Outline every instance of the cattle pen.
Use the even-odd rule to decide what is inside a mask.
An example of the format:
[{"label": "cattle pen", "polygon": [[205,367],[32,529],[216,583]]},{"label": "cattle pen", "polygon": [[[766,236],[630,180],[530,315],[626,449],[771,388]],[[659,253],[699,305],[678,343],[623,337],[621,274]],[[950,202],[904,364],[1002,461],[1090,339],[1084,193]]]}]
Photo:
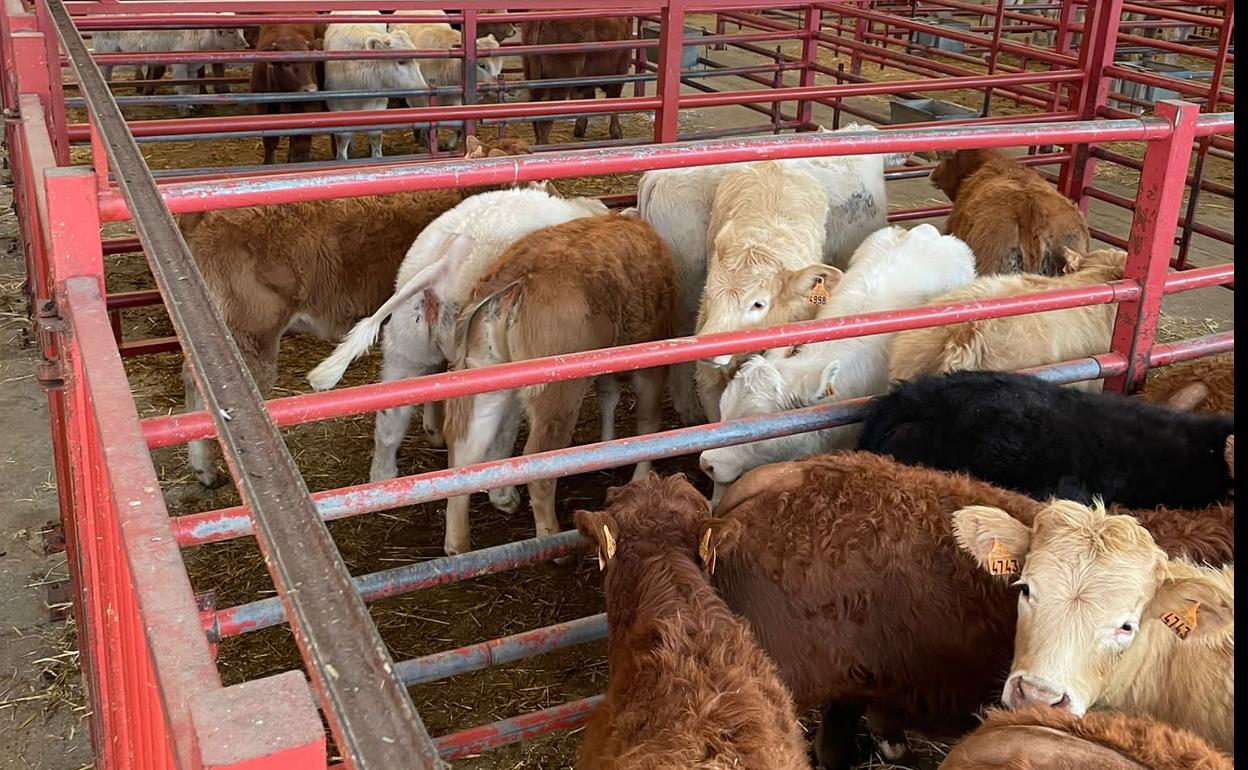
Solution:
[{"label": "cattle pen", "polygon": [[[185,29],[324,22],[318,11],[342,11],[337,23],[377,21],[363,12],[421,7],[406,0],[181,0],[1,0],[0,35],[5,136],[20,228],[34,338],[44,359],[37,374],[47,396],[81,665],[91,700],[90,733],[97,768],[430,768],[582,725],[600,700],[594,675],[565,692],[558,674],[538,683],[539,707],[492,720],[476,717],[471,691],[439,702],[438,683],[557,653],[575,657],[606,636],[606,615],[594,613],[476,636],[427,632],[412,654],[394,648],[376,611],[378,603],[403,601],[407,618],[423,612],[419,596],[525,570],[565,571],[552,585],[563,591],[578,576],[548,561],[582,552],[587,542],[574,529],[544,538],[500,539],[467,554],[434,558],[394,548],[377,558],[344,558],[328,521],[395,518],[391,511],[537,479],[566,477],[854,422],[862,400],[619,439],[378,482],[307,476],[292,430],[400,406],[785,346],[1088,305],[1119,305],[1109,352],[1035,371],[1057,382],[1104,379],[1108,389],[1132,393],[1152,368],[1233,349],[1233,331],[1157,341],[1163,298],[1192,290],[1234,291],[1232,261],[1233,231],[1203,216],[1202,200],[1233,202],[1233,179],[1210,171],[1234,163],[1233,1],[1137,4],[1120,0],[1062,0],[1033,4],[973,0],[762,2],[528,0],[518,12],[505,0],[461,0],[447,18],[472,42],[482,21],[628,17],[634,36],[607,46],[631,51],[624,97],[553,102],[517,101],[530,84],[506,66],[498,83],[477,82],[477,58],[586,50],[584,43],[420,51],[421,57],[463,59],[463,84],[380,94],[428,103],[387,110],[253,114],[255,106],[280,97],[233,90],[195,95],[114,95],[143,80],[106,82],[99,65],[221,63],[233,69],[258,61],[398,58],[395,52],[182,51],[92,54],[89,38],[104,29]],[[577,179],[755,160],[899,152],[909,159],[886,174],[891,186],[927,176],[935,150],[1017,147],[1087,214],[1094,239],[1129,252],[1124,280],[1084,288],[868,314],[635,345],[262,399],[173,219],[177,214],[452,187]],[[392,131],[413,142],[381,158],[264,166],[187,149],[343,129]],[[467,135],[505,132],[538,117],[567,119],[629,115],[625,138],[559,138],[522,156],[466,159],[438,148],[437,129],[462,123]],[[220,441],[237,495],[217,507],[185,506],[162,470],[174,448],[204,437]],[[136,363],[151,358],[176,373],[184,356],[206,409],[172,414],[166,403],[137,403]],[[263,644],[284,647],[274,671],[224,673],[218,658],[251,656],[241,640],[277,629]],[[272,584],[251,593],[230,590],[228,563],[246,555]],[[941,218],[950,207],[922,203],[889,211],[891,223]],[[143,266],[143,288],[118,285],[112,272],[129,256]],[[911,122],[895,104],[926,110],[955,104],[950,93],[973,105]],[[596,190],[611,207],[633,206],[636,196],[615,187]],[[880,125],[880,131],[817,132],[851,120]],[[184,118],[158,116],[179,103],[214,114]],[[1135,191],[1104,183],[1107,167],[1126,175]],[[211,551],[251,539],[258,550],[229,550],[215,563]],[[1206,77],[1157,65],[1167,54]],[[503,685],[502,704],[535,703]],[[452,90],[463,104],[438,104]],[[1164,32],[1192,29],[1182,41]]]}]

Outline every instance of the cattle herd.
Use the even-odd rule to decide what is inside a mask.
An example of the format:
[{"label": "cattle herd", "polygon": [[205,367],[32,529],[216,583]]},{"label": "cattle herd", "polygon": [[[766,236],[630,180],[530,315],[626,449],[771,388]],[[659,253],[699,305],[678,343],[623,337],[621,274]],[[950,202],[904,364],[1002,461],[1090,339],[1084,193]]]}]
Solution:
[{"label": "cattle herd", "polygon": [[[1229,354],[1165,371],[1134,398],[1100,392],[1100,382],[1063,387],[1008,371],[1103,353],[1110,345],[1116,307],[1100,305],[770,350],[594,379],[604,441],[613,438],[622,381],[635,391],[638,433],[658,431],[664,390],[684,423],[727,420],[875,395],[863,423],[702,452],[700,466],[716,485],[710,502],[682,476],[659,477],[641,463],[630,484],[606,491],[605,508],[573,515],[605,571],[610,686],[583,736],[578,768],[847,768],[861,759],[855,738],[864,719],[884,757],[897,761],[908,753],[907,731],[960,740],[942,768],[1230,768],[1233,751],[1233,357]],[[944,153],[931,179],[954,203],[946,228],[887,226],[884,169],[898,159],[879,155],[760,162],[648,172],[640,178],[636,208],[612,213],[597,199],[563,197],[553,184],[442,190],[181,215],[178,223],[260,389],[272,387],[282,334],[300,330],[340,342],[308,376],[315,389],[329,388],[381,338],[383,380],[712,332],[1090,285],[1123,278],[1125,252],[1092,249],[1080,211],[1035,173],[1002,151]],[[447,449],[451,468],[508,457],[527,421],[526,454],[567,447],[590,381],[573,380],[423,405],[424,440]],[[411,88],[460,82],[441,60],[390,60],[256,65],[256,90]],[[449,24],[377,24],[261,28],[257,46],[264,50],[440,48],[462,44]],[[394,478],[413,406],[378,413],[371,479]],[[543,56],[525,65],[531,77],[610,74],[621,66],[612,51],[579,57]],[[618,39],[628,32],[605,23],[542,22],[523,30],[528,43]],[[447,500],[445,551],[454,555],[471,549],[468,498]],[[556,533],[556,481],[528,484],[537,535]],[[236,47],[236,41],[206,30],[163,41],[155,49]],[[219,483],[214,443],[193,443],[189,460],[203,485]],[[529,153],[518,138],[485,145],[471,135],[464,143],[467,158]],[[126,32],[96,35],[96,50],[140,50]],[[824,717],[810,750],[796,716],[815,707]],[[516,513],[521,495],[509,486],[488,493],[494,507]],[[506,30],[486,32],[477,46],[495,46]],[[330,100],[330,110],[385,106]],[[307,159],[307,142],[292,143],[290,159]],[[336,152],[347,158],[351,135],[340,134]],[[494,57],[477,77],[497,77]],[[188,408],[199,401],[188,375]]]}]

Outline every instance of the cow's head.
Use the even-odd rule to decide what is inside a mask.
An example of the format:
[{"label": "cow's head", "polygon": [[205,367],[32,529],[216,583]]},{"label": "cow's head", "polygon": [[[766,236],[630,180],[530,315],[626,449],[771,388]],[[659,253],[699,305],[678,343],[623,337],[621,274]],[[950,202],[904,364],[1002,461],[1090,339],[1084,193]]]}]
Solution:
[{"label": "cow's head", "polygon": [[[720,403],[721,419],[726,421],[777,413],[814,404],[832,395],[839,362],[835,361],[822,367],[812,366],[798,354],[786,357],[787,351],[771,351],[766,356],[758,355],[750,356],[741,366],[722,394]],[[796,459],[811,454],[816,437],[808,432],[706,450],[700,456],[700,468],[719,485],[733,483],[747,471],[762,465]]]},{"label": "cow's head", "polygon": [[661,552],[673,546],[694,554],[710,516],[709,502],[682,474],[664,477],[651,473],[646,477],[607,491],[605,511],[578,511],[574,512],[574,521],[578,530],[596,545],[600,568],[607,569],[621,551],[631,551],[635,554],[645,551]]},{"label": "cow's head", "polygon": [[1231,585],[1221,573],[1171,562],[1134,517],[1108,514],[1100,504],[1090,507],[1070,501],[1053,501],[1040,511],[1030,528],[998,508],[975,506],[955,512],[952,525],[958,544],[991,573],[1009,577],[1019,589],[1015,657],[1001,698],[1007,707],[1046,706],[1061,708],[1081,716],[1105,694],[1125,653],[1138,643],[1142,650],[1219,633],[1234,621]]},{"label": "cow's head", "polygon": [[998,154],[996,150],[974,149],[939,153],[939,162],[930,175],[931,183],[941,190],[952,201],[956,200],[958,190],[963,180],[981,167],[985,161]]},{"label": "cow's head", "polygon": [[[503,60],[502,56],[482,56],[477,59],[477,74],[478,82],[485,84],[494,84],[502,74]],[[493,34],[477,38],[476,45],[479,50],[496,50],[502,47]]]},{"label": "cow's head", "polygon": [[[271,90],[285,93],[318,91],[316,61],[304,60],[269,62],[270,84]],[[301,36],[293,35],[277,39],[265,46],[265,51],[297,51],[304,52],[312,50],[315,44],[311,45]]]},{"label": "cow's head", "polygon": [[[842,276],[842,272],[831,266],[816,264],[793,270],[777,267],[778,260],[755,241],[741,238],[734,223],[728,222],[720,231],[714,240],[712,264],[724,267],[709,271],[699,311],[698,334],[705,334],[756,328],[812,318]],[[724,355],[711,359],[714,364],[725,367],[733,357]]]},{"label": "cow's head", "polygon": [[[382,76],[382,87],[391,88],[424,89],[428,86],[419,67],[418,60],[414,59],[388,59],[375,62]],[[415,51],[415,46],[409,35],[401,30],[392,30],[385,33],[372,34],[368,39],[366,45],[369,50],[389,50],[393,51],[408,50]]]},{"label": "cow's head", "polygon": [[212,31],[212,47],[217,50],[246,50],[249,46],[242,28],[217,28]]}]

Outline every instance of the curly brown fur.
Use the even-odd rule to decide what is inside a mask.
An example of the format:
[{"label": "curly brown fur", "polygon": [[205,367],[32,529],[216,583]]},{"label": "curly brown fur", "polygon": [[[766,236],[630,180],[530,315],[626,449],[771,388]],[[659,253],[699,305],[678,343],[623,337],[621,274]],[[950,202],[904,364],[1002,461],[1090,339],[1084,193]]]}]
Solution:
[{"label": "curly brown fur", "polygon": [[[720,539],[715,583],[730,608],[748,618],[760,642],[775,661],[799,708],[855,703],[856,713],[936,734],[954,734],[967,728],[973,711],[998,696],[1012,659],[1017,598],[1005,579],[990,577],[958,549],[951,530],[950,514],[966,505],[992,504],[1028,524],[1041,507],[1039,502],[960,475],[900,465],[887,458],[866,453],[846,453],[757,468],[730,487],[717,511],[717,521],[739,534]],[[1200,511],[1147,510],[1133,512],[1168,552],[1211,563],[1233,558],[1233,512],[1228,505]]]},{"label": "curly brown fur", "polygon": [[795,770],[808,767],[804,743],[789,693],[780,682],[774,666],[759,647],[746,623],[732,614],[708,584],[699,556],[700,536],[709,517],[707,502],[683,476],[651,476],[610,492],[605,512],[576,512],[577,528],[597,543],[606,565],[605,598],[609,624],[608,653],[610,680],[606,696],[589,723],[578,756],[578,770]]},{"label": "curly brown fur", "polygon": [[1139,394],[1140,399],[1197,412],[1234,414],[1234,351],[1197,360],[1168,366],[1148,378]]},{"label": "curly brown fur", "polygon": [[1081,719],[1059,709],[997,710],[989,710],[983,724],[952,748],[939,770],[1082,770],[1089,767],[1105,770],[1232,770],[1232,760],[1195,734],[1147,717],[1113,712],[1090,712]]},{"label": "curly brown fur", "polygon": [[1057,191],[1035,170],[1025,167],[999,150],[958,150],[944,157],[931,176],[932,181],[954,202],[945,231],[964,240],[976,255],[976,273],[981,275],[1022,271],[1056,276],[1066,271],[1064,248],[1083,254],[1089,250],[1089,233],[1082,215],[1074,204]]}]

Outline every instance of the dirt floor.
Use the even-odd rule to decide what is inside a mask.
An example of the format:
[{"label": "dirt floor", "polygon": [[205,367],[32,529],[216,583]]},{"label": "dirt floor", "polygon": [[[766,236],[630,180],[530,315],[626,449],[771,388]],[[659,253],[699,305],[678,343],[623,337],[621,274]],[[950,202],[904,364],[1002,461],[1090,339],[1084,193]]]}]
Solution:
[{"label": "dirt floor", "polygon": [[[56,515],[42,398],[30,375],[35,357],[22,341],[24,309],[20,305],[20,259],[3,239],[14,227],[9,216],[0,235],[4,271],[0,277],[0,410],[5,428],[0,434],[5,520],[0,539],[0,623],[0,650],[15,649],[0,657],[0,742],[0,767],[75,769],[91,761],[82,739],[83,698],[72,676],[72,628],[44,623],[37,584],[63,573],[63,561],[36,555],[39,526]],[[582,560],[571,566],[542,565],[374,603],[370,611],[395,658],[400,660],[601,612],[601,582],[595,564]],[[595,643],[414,688],[411,695],[434,736],[602,692],[607,679],[602,643]],[[352,573],[358,574],[439,557],[442,543],[442,504],[428,504],[330,523],[330,529]],[[372,448],[371,415],[304,425],[283,432],[311,490],[327,489],[367,481]],[[186,564],[196,591],[211,592],[221,608],[273,595],[273,587],[252,539],[189,549]],[[300,661],[287,629],[278,627],[223,641],[218,661],[226,685],[300,667]],[[181,357],[167,354],[127,360],[127,370],[142,416],[182,410]],[[259,163],[260,140],[144,144],[144,153],[155,170]],[[207,492],[189,475],[184,447],[154,451],[153,460],[173,516],[238,504],[233,488]],[[487,770],[570,767],[580,731],[569,731],[457,762],[454,767]],[[1232,326],[1231,292],[1216,288],[1167,302],[1162,338],[1186,337]],[[283,341],[275,396],[308,392],[305,373],[333,349],[329,342],[294,335]],[[529,514],[503,515],[478,494],[473,505],[473,542],[477,548],[532,537]],[[607,487],[627,481],[631,467],[560,480],[559,520],[570,527],[572,510],[600,506]],[[152,284],[143,256],[132,254],[106,258],[108,291],[149,288]],[[762,116],[740,109],[722,108],[681,116],[681,131],[757,123]],[[412,435],[400,451],[400,471],[414,473],[446,467],[446,456]],[[565,194],[634,193],[638,174],[558,182]],[[897,209],[945,202],[923,179],[890,184],[890,204]],[[127,339],[172,334],[162,311],[126,311],[123,326]],[[917,758],[898,767],[874,757],[863,767],[933,769],[943,755],[943,745],[916,739]],[[1130,214],[1095,204],[1092,219],[1113,232],[1125,232]],[[598,420],[593,399],[585,401],[575,441],[585,443],[596,439]],[[343,385],[376,381],[379,355],[353,365]],[[659,472],[686,472],[710,493],[692,458],[655,463]],[[1198,238],[1197,264],[1230,259],[1230,249]],[[386,134],[386,155],[415,151],[410,132],[391,131]],[[1097,180],[1131,195],[1138,178],[1107,170]],[[1206,197],[1200,213],[1229,228],[1233,212]],[[626,136],[649,136],[653,125],[643,116],[625,117]],[[632,405],[626,395],[617,418],[620,435],[631,435]],[[953,91],[943,96],[978,108],[981,95]],[[172,117],[172,109],[129,110],[132,118]],[[330,159],[328,138],[315,138],[313,159]],[[569,122],[557,123],[552,142],[572,141]],[[606,120],[591,120],[590,139],[606,139]],[[865,74],[886,80],[913,77],[872,67]],[[996,98],[993,115],[1021,109],[1008,100]],[[528,124],[509,126],[509,135],[532,138]],[[1230,167],[1210,166],[1214,178],[1232,180]],[[744,81],[723,78],[719,88],[752,87]],[[831,110],[818,109],[815,120],[831,125]],[[870,98],[874,110],[887,113],[887,99]],[[113,224],[106,233],[119,236],[127,228]],[[677,425],[669,408],[665,427]],[[81,162],[89,157],[84,148],[74,155]]]}]

